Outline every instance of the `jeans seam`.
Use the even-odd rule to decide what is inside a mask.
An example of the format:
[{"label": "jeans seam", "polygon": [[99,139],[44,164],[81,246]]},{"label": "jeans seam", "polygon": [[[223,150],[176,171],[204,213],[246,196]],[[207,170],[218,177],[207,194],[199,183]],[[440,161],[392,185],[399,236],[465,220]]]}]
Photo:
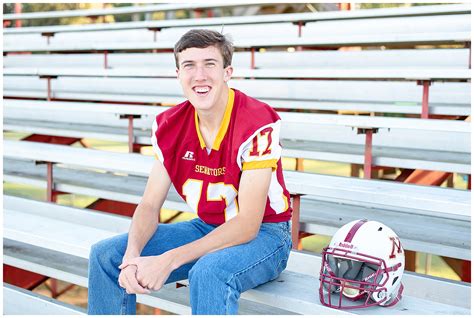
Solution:
[{"label": "jeans seam", "polygon": [[[226,283],[227,287],[227,298],[226,296],[225,303],[226,313],[228,313],[228,309],[229,299],[232,291],[231,290],[230,282],[237,277],[248,271],[267,260],[271,257],[275,255],[283,248],[284,248],[285,244],[283,242],[283,244],[277,247],[276,250],[266,256],[257,262],[240,271],[236,273],[232,274]],[[281,264],[281,260],[280,263],[278,264]]]},{"label": "jeans seam", "polygon": [[[227,297],[225,299],[225,314],[227,315],[229,312],[229,299],[232,293],[232,291],[230,285],[227,283],[226,282],[227,288]],[[230,281],[231,280],[227,281],[230,282]],[[234,276],[233,274],[232,277]]]},{"label": "jeans seam", "polygon": [[260,264],[264,262],[276,254],[283,248],[284,248],[285,244],[281,244],[283,245],[278,246],[275,251],[274,251],[255,263],[231,275],[231,276],[227,282],[226,283],[228,286],[230,282],[230,281],[236,277],[243,274],[243,273],[248,271]]},{"label": "jeans seam", "polygon": [[121,315],[126,315],[127,313],[127,303],[128,293],[127,295],[125,289],[122,289],[123,296],[122,299],[123,299],[121,307]]}]

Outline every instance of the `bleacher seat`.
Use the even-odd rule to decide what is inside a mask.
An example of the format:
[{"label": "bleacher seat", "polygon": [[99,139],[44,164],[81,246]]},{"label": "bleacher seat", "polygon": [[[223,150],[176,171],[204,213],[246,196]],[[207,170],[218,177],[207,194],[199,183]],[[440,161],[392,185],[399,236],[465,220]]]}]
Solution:
[{"label": "bleacher seat", "polygon": [[[171,52],[177,39],[190,28],[210,28],[232,36],[237,51],[234,55],[235,74],[229,85],[272,105],[282,117],[283,156],[357,164],[366,163],[366,136],[357,134],[358,128],[379,130],[373,137],[372,165],[470,174],[470,130],[471,98],[470,68],[471,14],[468,4],[385,9],[188,19],[4,29],[4,130],[62,137],[92,138],[129,143],[129,152],[134,144],[149,145],[150,127],[155,115],[184,100],[181,89],[175,78],[174,56]],[[285,181],[299,206],[292,230],[331,236],[343,224],[358,218],[376,219],[390,226],[400,235],[406,250],[471,261],[470,191],[381,180],[368,180],[303,172],[284,171]],[[87,259],[90,247],[95,241],[129,230],[130,218],[4,195],[4,264],[87,287]],[[134,153],[119,153],[29,142],[4,140],[4,181],[116,201],[138,204],[154,158]],[[395,308],[374,308],[364,311],[340,311],[321,306],[317,295],[320,255],[292,251],[288,267],[278,279],[243,294],[239,314],[470,314],[471,285],[405,271],[405,297]],[[4,284],[4,314],[84,314],[84,310]],[[180,314],[190,314],[188,289],[168,285],[158,292],[138,296],[138,302]],[[115,14],[207,8],[204,4],[162,4],[154,6],[87,11],[89,15]],[[163,207],[188,212],[189,208],[172,188]],[[26,19],[84,15],[86,11],[72,12],[23,14]],[[52,176],[47,174],[45,162],[53,162]],[[253,4],[224,3],[222,7],[244,6]],[[347,112],[372,116],[342,115]],[[16,19],[15,15],[4,15],[5,19]]]}]

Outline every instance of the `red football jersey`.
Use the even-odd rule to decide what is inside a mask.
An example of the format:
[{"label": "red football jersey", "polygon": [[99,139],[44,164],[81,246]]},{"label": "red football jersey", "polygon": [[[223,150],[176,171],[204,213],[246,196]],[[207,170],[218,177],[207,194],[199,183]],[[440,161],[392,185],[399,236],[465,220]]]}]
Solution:
[{"label": "red football jersey", "polygon": [[219,225],[239,214],[238,191],[242,170],[272,167],[272,175],[263,222],[278,222],[291,220],[290,197],[284,183],[281,161],[281,147],[279,140],[281,121],[276,112],[269,106],[234,89],[229,89],[229,96],[224,117],[210,153],[207,149],[199,129],[198,117],[192,104],[188,101],[175,106],[157,116],[153,124],[152,143],[155,155],[164,165],[176,190],[198,216],[206,223]]}]

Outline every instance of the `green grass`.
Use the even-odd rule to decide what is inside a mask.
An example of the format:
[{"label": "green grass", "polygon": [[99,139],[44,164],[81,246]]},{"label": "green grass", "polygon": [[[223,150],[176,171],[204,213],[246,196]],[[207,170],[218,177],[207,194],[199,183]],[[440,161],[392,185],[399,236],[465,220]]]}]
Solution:
[{"label": "green grass", "polygon": [[[427,255],[424,253],[417,253],[417,262],[416,271],[420,273],[424,273],[435,276],[456,280],[460,280],[458,275],[447,265],[441,257],[432,255],[428,273],[426,270],[426,261]],[[338,163],[318,161],[314,160],[304,160],[304,171],[329,175],[350,176],[350,165]],[[4,194],[12,195],[39,200],[46,200],[45,189],[18,184],[4,183]],[[88,196],[73,194],[59,195],[58,204],[82,208],[86,207],[96,200],[96,198]],[[128,145],[125,143],[88,139],[82,140],[92,148],[96,149],[119,152],[128,152]],[[302,240],[303,250],[320,253],[322,249],[329,243],[331,237],[319,235],[313,235]],[[296,159],[290,158],[283,158],[282,163],[283,169],[288,170],[295,170],[296,164]],[[454,180],[454,188],[466,189],[467,183],[463,178],[462,175],[456,174]],[[196,217],[195,213],[184,213],[180,214],[173,222],[178,222],[192,219]],[[19,133],[5,132],[4,139],[17,140],[28,135]],[[161,214],[162,220],[166,220],[178,213],[178,211],[163,209]],[[142,147],[142,153],[146,155],[152,155],[152,151],[151,147]],[[72,146],[78,147],[82,147],[78,142]]]}]

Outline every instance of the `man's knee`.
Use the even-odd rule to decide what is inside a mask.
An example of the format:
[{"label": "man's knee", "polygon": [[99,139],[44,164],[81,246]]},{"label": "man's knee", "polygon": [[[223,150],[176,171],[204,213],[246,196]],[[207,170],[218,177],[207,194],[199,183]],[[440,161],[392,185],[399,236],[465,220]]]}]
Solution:
[{"label": "man's knee", "polygon": [[89,259],[90,263],[94,262],[98,262],[102,266],[110,264],[116,266],[120,264],[122,259],[125,252],[122,247],[123,244],[118,236],[100,241],[92,245],[90,250]]},{"label": "man's knee", "polygon": [[103,241],[99,241],[91,246],[89,256],[89,260],[99,260],[100,256],[105,252],[107,251],[104,244],[103,245]]},{"label": "man's knee", "polygon": [[191,302],[193,310],[193,314],[237,314],[238,308],[238,301],[241,291],[241,287],[237,278],[230,272],[212,262],[201,262],[201,258],[193,267],[190,271],[188,276],[190,285]]},{"label": "man's knee", "polygon": [[194,285],[194,283],[198,283],[209,277],[212,273],[209,270],[202,266],[200,266],[196,263],[191,269],[189,272],[188,277],[190,284]]},{"label": "man's knee", "polygon": [[201,259],[190,269],[188,278],[191,286],[203,285],[207,285],[211,282],[215,284],[233,285],[232,273],[217,265],[204,259]]}]

